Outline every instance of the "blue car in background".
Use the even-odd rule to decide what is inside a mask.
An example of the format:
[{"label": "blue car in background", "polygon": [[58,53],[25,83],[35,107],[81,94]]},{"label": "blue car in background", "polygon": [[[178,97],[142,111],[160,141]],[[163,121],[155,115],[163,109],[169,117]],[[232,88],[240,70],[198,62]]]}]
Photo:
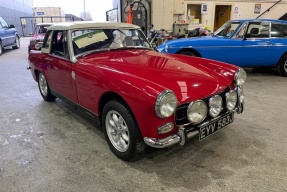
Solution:
[{"label": "blue car in background", "polygon": [[14,49],[19,49],[20,47],[20,37],[18,34],[17,30],[14,25],[8,25],[6,21],[1,17],[0,18],[0,57],[2,53],[4,48],[7,47],[11,47]]},{"label": "blue car in background", "polygon": [[222,26],[211,36],[205,36],[193,38],[187,38],[168,41],[158,47],[159,52],[176,54],[180,54],[207,58],[233,64],[242,67],[277,67],[279,73],[283,76],[287,77],[287,22],[282,20],[260,19],[247,19],[245,20],[231,20],[227,22]]}]

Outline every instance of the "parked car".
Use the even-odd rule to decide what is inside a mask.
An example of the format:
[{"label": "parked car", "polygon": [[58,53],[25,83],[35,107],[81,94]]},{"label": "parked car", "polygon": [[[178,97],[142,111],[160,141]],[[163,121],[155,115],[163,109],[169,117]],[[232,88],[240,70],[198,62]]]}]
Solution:
[{"label": "parked car", "polygon": [[6,21],[1,17],[0,18],[0,55],[1,57],[4,48],[7,47],[13,47],[11,48],[16,49],[20,48],[20,37],[18,34],[17,30],[14,25],[8,25]]},{"label": "parked car", "polygon": [[244,100],[243,87],[246,77],[245,71],[239,67],[220,62],[199,58],[181,55],[171,55],[163,54],[153,50],[140,28],[134,25],[123,23],[72,22],[55,24],[49,28],[46,34],[41,51],[31,51],[29,55],[29,68],[34,79],[38,84],[39,90],[44,100],[52,101],[58,98],[75,106],[79,111],[88,116],[98,120],[103,128],[107,141],[112,152],[118,157],[124,160],[130,160],[139,152],[144,150],[147,145],[156,148],[162,148],[177,144],[184,145],[189,138],[196,136],[201,140],[214,133],[223,127],[233,122],[235,113],[242,113]]},{"label": "parked car", "polygon": [[213,36],[182,39],[169,41],[158,47],[158,51],[165,53],[171,53],[189,55],[222,61],[242,67],[277,67],[279,73],[283,76],[287,77],[287,21],[264,19],[249,19],[247,20],[232,20],[227,22],[215,32]]},{"label": "parked car", "polygon": [[39,23],[37,24],[36,24],[34,32],[31,34],[33,35],[28,46],[28,52],[30,52],[32,50],[40,50],[41,48],[41,43],[42,43],[48,28],[49,27],[54,23]]}]

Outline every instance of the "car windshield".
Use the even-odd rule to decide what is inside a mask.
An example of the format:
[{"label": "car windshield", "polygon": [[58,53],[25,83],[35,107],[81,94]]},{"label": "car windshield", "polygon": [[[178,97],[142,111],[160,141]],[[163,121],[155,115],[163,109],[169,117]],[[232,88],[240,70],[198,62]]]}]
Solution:
[{"label": "car windshield", "polygon": [[228,38],[232,36],[241,23],[242,22],[238,22],[238,21],[236,22],[227,22],[223,25],[217,30],[214,33],[215,37],[216,36],[228,37]]},{"label": "car windshield", "polygon": [[74,53],[76,55],[98,51],[108,49],[108,50],[112,49],[127,48],[151,48],[151,47],[144,35],[139,29],[83,29],[81,30],[76,30],[72,32],[72,36]]},{"label": "car windshield", "polygon": [[52,25],[38,25],[40,26],[36,26],[36,28],[34,34],[44,34],[48,31],[46,30]]}]

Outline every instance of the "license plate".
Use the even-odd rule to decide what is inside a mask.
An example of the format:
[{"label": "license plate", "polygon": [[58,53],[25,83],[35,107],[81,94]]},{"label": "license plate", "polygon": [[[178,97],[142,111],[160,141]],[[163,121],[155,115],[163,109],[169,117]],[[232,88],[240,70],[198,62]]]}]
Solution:
[{"label": "license plate", "polygon": [[203,126],[199,128],[199,140],[201,140],[216,132],[222,128],[233,122],[234,114],[235,113],[231,113],[229,114],[224,116],[216,120],[215,121]]}]

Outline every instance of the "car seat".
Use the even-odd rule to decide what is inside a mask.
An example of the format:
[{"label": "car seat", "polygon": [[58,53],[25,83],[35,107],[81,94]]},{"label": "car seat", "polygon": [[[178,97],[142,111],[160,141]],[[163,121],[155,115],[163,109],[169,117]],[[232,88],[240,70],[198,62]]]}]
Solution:
[{"label": "car seat", "polygon": [[253,37],[257,37],[257,36],[259,32],[259,28],[251,28],[250,32],[250,36]]}]

